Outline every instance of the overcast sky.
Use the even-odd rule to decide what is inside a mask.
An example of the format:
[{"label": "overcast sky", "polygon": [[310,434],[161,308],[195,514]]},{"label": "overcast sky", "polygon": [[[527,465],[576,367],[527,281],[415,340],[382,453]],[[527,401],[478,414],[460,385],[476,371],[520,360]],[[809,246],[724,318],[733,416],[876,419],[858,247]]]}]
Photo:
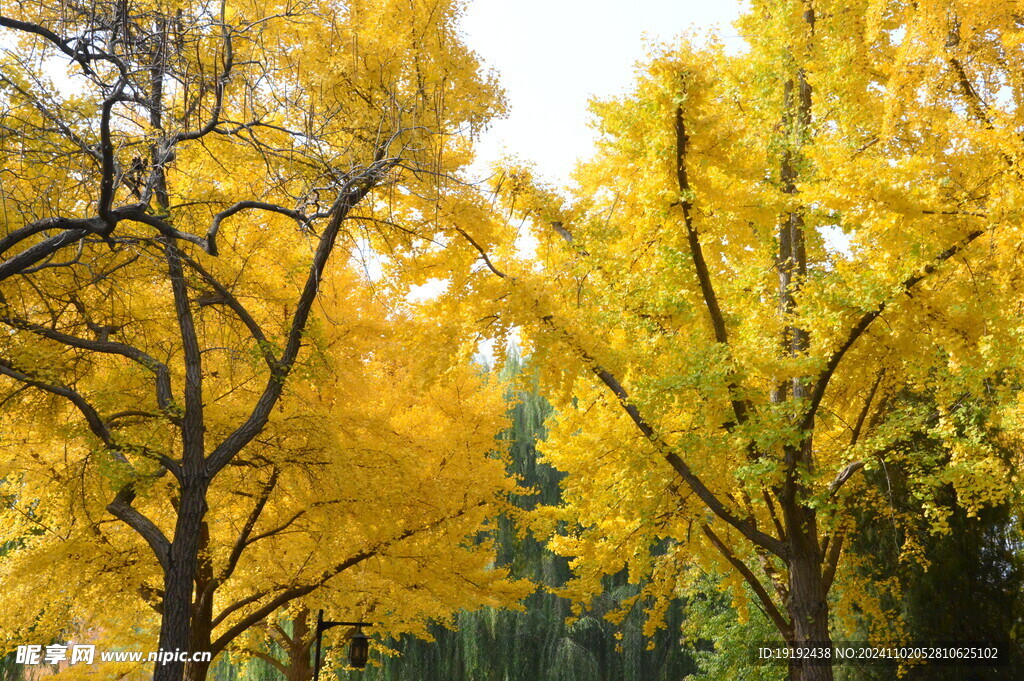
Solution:
[{"label": "overcast sky", "polygon": [[482,160],[489,162],[510,151],[536,164],[541,177],[564,185],[577,158],[588,156],[591,146],[587,101],[592,96],[604,97],[628,91],[633,80],[634,64],[645,56],[645,40],[659,42],[671,40],[689,28],[704,29],[719,25],[723,37],[736,34],[730,24],[740,12],[740,0],[515,0],[471,0],[462,25],[468,43],[490,67],[498,71],[511,105],[508,119],[497,121],[478,146]]}]

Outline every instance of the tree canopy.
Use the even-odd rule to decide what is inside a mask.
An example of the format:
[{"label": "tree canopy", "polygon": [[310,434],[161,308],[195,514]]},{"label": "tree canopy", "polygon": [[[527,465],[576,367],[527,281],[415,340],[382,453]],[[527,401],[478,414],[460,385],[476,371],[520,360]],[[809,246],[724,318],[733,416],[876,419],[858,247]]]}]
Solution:
[{"label": "tree canopy", "polygon": [[[632,94],[593,104],[599,151],[579,167],[569,199],[535,181],[529,168],[508,167],[495,186],[506,213],[483,224],[465,224],[464,241],[480,258],[477,304],[498,316],[504,329],[519,327],[546,374],[543,386],[557,413],[544,449],[547,461],[567,473],[564,506],[538,511],[535,524],[572,563],[577,578],[569,590],[583,603],[601,591],[602,578],[626,568],[651,598],[654,624],[670,599],[687,590],[700,570],[723,572],[739,606],[752,601],[790,644],[827,643],[859,592],[833,586],[844,581],[844,544],[862,518],[887,513],[885,496],[870,492],[861,473],[899,464],[932,532],[947,532],[951,508],[939,501],[948,487],[969,516],[1008,497],[1013,466],[996,451],[1018,441],[1020,426],[1020,300],[1022,87],[1019,15],[1015,3],[766,1],[755,3],[738,25],[750,49],[731,53],[712,37],[660,48],[643,67]],[[830,667],[795,664],[791,679],[832,679]],[[527,256],[515,243],[523,228],[535,235],[535,253]],[[919,548],[906,542],[902,556],[912,560]]]},{"label": "tree canopy", "polygon": [[[0,600],[0,646],[31,633],[50,636],[128,612],[159,633],[162,650],[242,650],[275,626],[294,661],[308,660],[308,615],[319,602],[374,618],[390,631],[425,633],[423,622],[460,608],[513,603],[527,589],[494,566],[488,519],[520,490],[503,474],[501,390],[470,363],[479,340],[521,337],[552,408],[543,460],[564,473],[560,499],[529,510],[527,525],[568,561],[574,577],[560,590],[582,615],[614,575],[625,575],[631,594],[609,618],[646,608],[648,637],[663,625],[672,600],[719,585],[741,615],[753,607],[788,645],[824,645],[867,626],[874,641],[889,643],[905,635],[866,580],[851,537],[891,523],[902,564],[926,564],[932,535],[967,531],[972,519],[1007,501],[1018,480],[1021,426],[1021,162],[1024,152],[1024,8],[1019,0],[754,0],[738,27],[748,47],[731,52],[709,35],[654,49],[631,93],[592,105],[599,145],[567,193],[543,186],[528,168],[508,163],[494,177],[491,196],[464,180],[474,137],[504,105],[499,87],[460,38],[457,0],[310,0],[302,2],[119,0],[0,2],[0,203],[0,371],[3,585],[26,596]],[[205,663],[156,666],[155,681],[204,678]],[[791,681],[833,681],[832,666],[792,661]],[[411,287],[431,282],[437,290],[415,301]],[[53,595],[45,604],[26,597],[39,589]]]},{"label": "tree canopy", "polygon": [[[383,276],[366,254],[413,253],[436,240],[437,216],[451,210],[450,177],[470,160],[471,139],[502,106],[501,92],[456,33],[459,2],[180,2],[120,1],[2,3],[0,19],[7,40],[0,65],[0,324],[4,530],[2,646],[62,636],[138,637],[154,650],[153,625],[159,620],[160,649],[220,652],[256,623],[316,603],[354,611],[398,632],[422,631],[424,619],[447,617],[454,608],[513,602],[524,591],[491,566],[491,547],[473,539],[514,486],[506,479],[497,436],[504,424],[500,393],[468,363],[474,349],[441,320],[418,317],[404,302],[409,280],[393,267]],[[208,664],[175,662],[155,666],[157,680],[204,679]],[[139,630],[124,632],[124,617],[138,618]]]}]

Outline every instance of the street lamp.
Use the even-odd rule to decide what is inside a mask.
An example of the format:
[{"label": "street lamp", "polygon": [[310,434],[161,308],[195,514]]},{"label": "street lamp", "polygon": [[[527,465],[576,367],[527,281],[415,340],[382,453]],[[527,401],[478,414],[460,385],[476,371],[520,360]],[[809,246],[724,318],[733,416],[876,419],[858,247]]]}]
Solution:
[{"label": "street lamp", "polygon": [[319,675],[321,664],[321,641],[323,631],[336,626],[349,626],[357,628],[350,638],[349,663],[351,667],[361,669],[365,667],[368,660],[369,644],[368,637],[362,632],[361,627],[366,626],[372,626],[372,624],[364,622],[327,621],[323,618],[323,610],[319,610],[316,632],[315,666],[314,681],[319,681]]}]

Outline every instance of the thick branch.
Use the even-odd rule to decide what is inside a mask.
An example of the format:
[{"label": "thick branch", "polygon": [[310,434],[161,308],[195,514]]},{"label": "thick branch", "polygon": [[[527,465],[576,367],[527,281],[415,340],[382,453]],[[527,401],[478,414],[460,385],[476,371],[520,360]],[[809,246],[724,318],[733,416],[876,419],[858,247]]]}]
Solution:
[{"label": "thick branch", "polygon": [[263,660],[273,666],[284,675],[288,675],[289,669],[283,663],[272,655],[263,651],[252,649],[247,649],[247,652]]},{"label": "thick branch", "polygon": [[[5,360],[0,359],[0,375],[5,375],[25,384],[68,399],[84,416],[91,430],[104,444],[115,458],[124,463],[129,463],[111,438],[109,431],[96,410],[77,392],[67,387],[50,384],[39,381],[15,369]],[[150,520],[130,505],[134,497],[133,485],[129,484],[122,489],[107,507],[108,511],[134,529],[149,544],[165,571],[169,568],[170,543],[160,529]],[[165,466],[174,465],[169,461],[163,461]]]},{"label": "thick branch", "polygon": [[729,344],[723,315],[714,290],[700,240],[692,221],[692,200],[693,192],[689,184],[686,167],[686,157],[689,141],[682,107],[677,107],[675,115],[676,150],[676,174],[681,196],[680,200],[691,254],[704,301],[710,316],[716,341],[723,344]]},{"label": "thick branch", "polygon": [[104,236],[109,236],[117,224],[117,217],[111,210],[114,199],[116,174],[115,152],[111,134],[111,116],[114,105],[123,101],[122,94],[126,83],[123,78],[118,81],[112,94],[105,99],[101,108],[100,126],[99,130],[100,136],[101,169],[100,186],[100,194],[97,205],[97,213],[106,226],[105,230],[100,233]]},{"label": "thick branch", "polygon": [[674,450],[658,436],[654,429],[643,417],[636,406],[631,401],[627,392],[613,375],[609,371],[598,365],[583,351],[579,350],[587,361],[591,363],[591,369],[600,380],[615,394],[624,410],[644,436],[655,445],[662,455],[692,490],[717,517],[735,528],[753,543],[784,559],[787,554],[787,547],[783,542],[759,530],[750,522],[734,515],[722,502],[700,479]]},{"label": "thick branch", "polygon": [[249,538],[266,505],[279,477],[280,470],[275,467],[269,479],[261,490],[256,502],[236,540],[228,560],[221,572],[215,581],[222,584],[234,571],[245,547],[249,544]]},{"label": "thick branch", "polygon": [[[102,222],[92,219],[86,220],[53,218],[54,226],[69,227],[59,234],[35,244],[0,263],[0,281],[20,273],[64,248],[77,242],[91,233],[98,233],[103,227]],[[5,241],[4,248],[0,252],[4,254],[10,246],[32,234],[38,233],[51,227],[36,228],[41,223],[36,223],[11,233]]]},{"label": "thick branch", "polygon": [[[314,580],[306,584],[293,586],[283,590],[269,601],[242,618],[218,637],[210,647],[215,655],[222,650],[237,636],[287,603],[315,591],[337,575],[378,554],[382,551],[403,540],[416,535],[433,530],[451,520],[461,517],[471,510],[485,503],[481,502],[470,507],[465,508],[454,514],[408,530],[357,553],[325,570]],[[228,614],[255,600],[250,597],[225,608],[213,622],[214,626],[225,619]]]},{"label": "thick branch", "polygon": [[[989,130],[994,130],[995,127],[988,113],[990,106],[984,100],[973,85],[961,61],[954,57],[949,57],[948,62],[955,73],[958,85],[967,101],[971,116]],[[1010,170],[1020,179],[1021,175],[1013,156],[1000,149],[999,154]],[[959,32],[957,27],[954,31],[955,41],[959,43]]]},{"label": "thick branch", "polygon": [[[546,316],[541,320],[552,329],[562,334],[603,384],[616,396],[620,405],[641,432],[657,449],[684,481],[715,515],[738,530],[753,543],[782,558],[786,557],[787,549],[783,542],[759,530],[750,522],[737,517],[700,479],[671,447],[659,437],[654,429],[640,413],[638,408],[631,400],[627,391],[613,374],[602,366],[579,345],[568,331],[558,326],[552,316]],[[493,266],[481,247],[462,230],[456,228],[485,259],[494,274],[515,283],[515,279],[508,277]]]},{"label": "thick branch", "polygon": [[247,200],[237,202],[228,208],[214,215],[211,225],[206,234],[207,252],[211,255],[218,256],[218,250],[216,244],[216,236],[223,220],[243,210],[255,209],[278,213],[294,219],[301,225],[306,226],[309,222],[309,218],[301,212],[270,203],[259,201]]},{"label": "thick branch", "polygon": [[165,243],[165,251],[175,308],[175,314],[184,355],[185,371],[184,400],[184,413],[181,423],[183,454],[183,467],[186,472],[196,472],[203,458],[204,448],[204,410],[202,384],[202,357],[196,333],[194,317],[190,304],[180,256],[181,251],[172,239]]},{"label": "thick branch", "polygon": [[93,352],[123,356],[142,366],[153,373],[155,377],[157,402],[160,409],[165,412],[170,406],[173,398],[168,367],[147,353],[133,346],[120,342],[84,339],[20,319],[7,317],[0,320],[4,323],[14,328],[26,331],[71,347],[87,350]]},{"label": "thick branch", "polygon": [[271,371],[275,369],[278,360],[274,355],[262,329],[256,321],[238,299],[197,261],[182,253],[182,261],[200,276],[206,284],[212,287],[219,297],[221,301],[231,309],[247,328],[257,345],[258,349]]},{"label": "thick branch", "polygon": [[110,450],[123,461],[123,455],[120,451],[116,451],[116,446],[106,425],[95,408],[91,406],[81,394],[68,387],[44,382],[36,379],[14,368],[10,362],[4,359],[0,359],[0,375],[5,375],[19,382],[67,399],[78,409],[85,419],[91,432]]},{"label": "thick branch", "polygon": [[763,605],[766,613],[781,634],[788,640],[792,639],[792,628],[783,616],[764,587],[746,564],[735,555],[714,532],[708,525],[703,525],[702,530],[716,548],[726,559],[743,577]]},{"label": "thick branch", "polygon": [[823,584],[824,592],[827,594],[833,584],[842,550],[845,537],[845,533],[840,532],[830,543],[825,561],[823,576]]},{"label": "thick branch", "polygon": [[108,511],[137,532],[148,544],[157,558],[165,574],[170,570],[170,542],[161,530],[148,518],[130,505],[135,495],[130,484],[122,489],[107,507]]},{"label": "thick branch", "polygon": [[0,262],[0,281],[21,273],[60,250],[79,241],[90,234],[109,236],[112,231],[111,225],[125,218],[153,226],[164,236],[184,239],[207,249],[205,239],[173,229],[169,224],[155,216],[147,214],[145,204],[128,204],[108,211],[108,220],[101,217],[81,218],[51,217],[36,221],[13,231],[0,240],[0,255],[5,255],[12,247],[37,234],[56,229],[63,230],[58,234],[47,238]]},{"label": "thick branch", "polygon": [[85,43],[79,38],[77,47],[71,47],[71,41],[62,38],[52,31],[40,25],[3,16],[0,16],[0,27],[8,28],[37,35],[48,41],[81,66],[84,72],[91,75],[93,71],[89,65],[90,60],[103,59],[121,66],[119,61],[103,53],[90,53]]},{"label": "thick branch", "polygon": [[858,470],[862,469],[865,465],[863,461],[854,461],[847,465],[837,476],[829,486],[829,498],[834,497],[844,483],[850,479]]}]

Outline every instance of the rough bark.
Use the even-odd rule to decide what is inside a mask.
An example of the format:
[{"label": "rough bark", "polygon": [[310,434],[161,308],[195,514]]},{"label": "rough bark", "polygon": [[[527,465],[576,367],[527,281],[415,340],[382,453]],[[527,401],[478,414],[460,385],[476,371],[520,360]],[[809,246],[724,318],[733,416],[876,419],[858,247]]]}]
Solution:
[{"label": "rough bark", "polygon": [[293,631],[291,637],[285,637],[283,641],[287,662],[284,670],[287,681],[309,681],[313,675],[310,651],[315,638],[315,632],[310,629],[311,612],[304,607],[297,615],[293,621]]},{"label": "rough bark", "polygon": [[[196,575],[201,531],[207,508],[206,496],[207,486],[194,484],[183,487],[175,529],[175,538],[171,544],[169,568],[165,574],[163,608],[159,645],[160,651],[171,652],[178,650],[190,652],[193,592]],[[176,681],[183,678],[185,664],[180,661],[172,661],[165,664],[157,663],[154,670],[153,681]]]},{"label": "rough bark", "polygon": [[[209,548],[209,523],[203,522],[201,526],[199,554],[194,600],[191,615],[189,650],[191,654],[211,651],[211,644],[213,609],[213,596],[216,586],[215,576],[211,559],[207,552]],[[210,661],[191,661],[184,664],[184,681],[205,681],[212,659],[212,655]]]}]

